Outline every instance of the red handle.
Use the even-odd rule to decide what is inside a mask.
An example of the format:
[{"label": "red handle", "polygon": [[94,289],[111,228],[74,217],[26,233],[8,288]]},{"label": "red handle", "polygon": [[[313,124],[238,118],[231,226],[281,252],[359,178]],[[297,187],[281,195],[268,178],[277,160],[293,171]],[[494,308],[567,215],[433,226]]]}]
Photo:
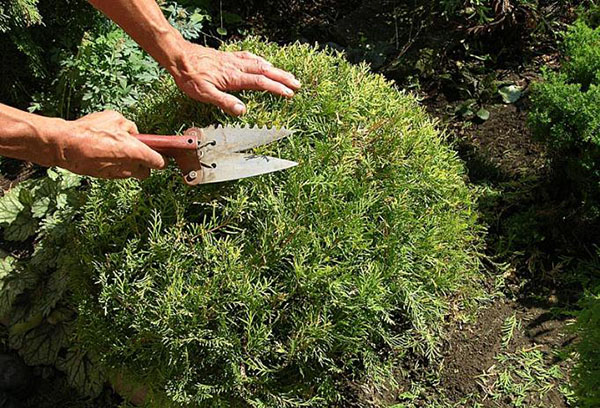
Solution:
[{"label": "red handle", "polygon": [[196,185],[202,181],[202,166],[198,156],[199,138],[201,134],[200,129],[192,128],[187,130],[185,135],[181,136],[142,135],[135,135],[136,138],[150,148],[166,156],[174,158],[183,174],[183,178],[188,185]]},{"label": "red handle", "polygon": [[187,150],[198,150],[198,137],[195,135],[169,136],[158,135],[138,134],[136,138],[154,150],[162,154],[173,157],[177,156]]},{"label": "red handle", "polygon": [[181,136],[173,136],[153,135],[143,134],[135,135],[137,139],[148,146],[152,149],[166,156],[173,157],[181,170],[185,181],[189,185],[196,185],[202,182],[202,166],[200,162],[198,152],[199,142],[202,132],[199,128],[190,128]]}]

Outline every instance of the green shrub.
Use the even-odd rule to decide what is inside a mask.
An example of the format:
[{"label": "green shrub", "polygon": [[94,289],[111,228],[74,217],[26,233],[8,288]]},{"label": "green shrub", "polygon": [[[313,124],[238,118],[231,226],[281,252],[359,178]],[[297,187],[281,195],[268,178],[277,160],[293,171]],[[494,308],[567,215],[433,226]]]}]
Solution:
[{"label": "green shrub", "polygon": [[587,90],[591,84],[600,85],[600,28],[593,29],[582,21],[577,21],[569,30],[565,38],[564,51],[566,58],[563,68],[569,83],[574,83],[581,84],[584,90]]},{"label": "green shrub", "polygon": [[[93,181],[69,253],[84,263],[72,271],[73,304],[78,305],[76,346],[98,356],[104,369],[112,375],[124,369],[130,382],[148,384],[153,406],[167,406],[163,397],[176,405],[207,406],[343,406],[355,399],[363,406],[386,389],[395,390],[398,371],[407,354],[421,359],[435,359],[443,323],[451,301],[464,308],[478,291],[479,267],[477,252],[480,244],[472,193],[464,184],[464,168],[413,97],[397,91],[381,77],[369,73],[367,68],[350,66],[341,56],[318,52],[307,46],[276,47],[252,40],[228,47],[248,49],[295,73],[305,86],[291,102],[259,93],[244,94],[250,113],[241,120],[250,125],[286,126],[297,131],[292,138],[259,151],[300,161],[300,166],[290,171],[217,186],[186,188],[172,170],[155,174],[147,181]],[[188,126],[233,121],[216,110],[183,98],[169,81],[163,88],[151,93],[132,115],[142,131],[168,133]]]},{"label": "green shrub", "polygon": [[600,189],[600,28],[593,30],[582,22],[578,22],[566,33],[565,46],[565,61],[560,73],[545,72],[544,81],[534,85],[531,98],[532,104],[530,123],[535,136],[547,144],[559,174],[564,174],[572,185],[573,189],[591,209],[599,203],[597,199]]},{"label": "green shrub", "polygon": [[[600,28],[591,28],[581,19],[569,29],[565,36],[564,49],[565,59],[560,72],[545,71],[544,81],[534,85],[531,99],[532,103],[530,122],[536,137],[548,146],[557,175],[568,182],[558,187],[578,198],[584,204],[582,217],[592,231],[596,228],[591,221],[597,221],[600,212]],[[598,288],[590,287],[587,295],[581,303],[582,311],[578,313],[577,327],[581,341],[575,346],[580,358],[574,371],[575,388],[581,407],[596,407],[600,402],[599,386],[600,364],[600,338],[599,334],[600,304],[598,300]],[[597,260],[595,264],[586,267],[597,280],[598,266]],[[586,281],[585,286],[592,286]]]},{"label": "green shrub", "polygon": [[58,62],[75,50],[84,32],[94,26],[98,20],[94,9],[83,0],[64,0],[56,2],[38,2],[38,0],[12,0],[1,2],[0,7],[0,70],[3,76],[0,86],[1,101],[22,108],[27,108],[32,94],[49,89],[60,67]]}]

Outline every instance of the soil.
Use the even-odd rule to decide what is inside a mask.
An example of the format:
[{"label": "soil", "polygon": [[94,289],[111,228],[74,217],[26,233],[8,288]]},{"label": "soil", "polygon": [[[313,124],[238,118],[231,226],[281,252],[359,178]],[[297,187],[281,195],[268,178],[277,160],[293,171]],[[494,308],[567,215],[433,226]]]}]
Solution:
[{"label": "soil", "polygon": [[[479,378],[483,374],[492,371],[498,363],[496,357],[502,352],[511,354],[524,350],[538,349],[544,353],[549,367],[553,363],[553,353],[570,344],[575,337],[565,332],[566,321],[552,317],[548,309],[536,307],[527,308],[516,302],[498,298],[492,305],[480,311],[475,323],[457,328],[451,333],[445,347],[443,356],[444,362],[441,374],[440,387],[444,389],[445,396],[453,403],[458,403],[468,395],[479,395],[477,399],[484,407],[507,408],[514,406],[510,402],[491,399]],[[514,315],[522,323],[522,330],[517,330],[507,348],[502,345],[502,327],[507,318]],[[543,396],[539,404],[544,407],[561,408],[569,406],[564,396],[555,387]],[[561,362],[560,366],[565,372],[570,369],[570,362]]]}]

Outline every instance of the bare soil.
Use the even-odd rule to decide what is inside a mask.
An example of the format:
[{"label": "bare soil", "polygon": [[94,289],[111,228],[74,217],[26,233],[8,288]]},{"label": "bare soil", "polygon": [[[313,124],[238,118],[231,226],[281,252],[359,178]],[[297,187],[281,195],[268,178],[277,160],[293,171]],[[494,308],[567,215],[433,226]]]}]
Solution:
[{"label": "bare soil", "polygon": [[[491,371],[498,362],[495,358],[501,353],[517,353],[522,350],[539,350],[543,352],[549,367],[554,363],[554,353],[572,342],[573,336],[565,331],[565,321],[552,316],[547,309],[536,307],[527,308],[516,302],[500,298],[490,306],[480,311],[475,323],[457,328],[452,332],[446,344],[443,357],[444,361],[440,384],[446,397],[453,403],[458,403],[466,396],[471,394],[478,395],[477,399],[484,407],[507,408],[514,406],[510,401],[493,400],[480,379],[483,374]],[[505,321],[514,314],[522,324],[522,329],[517,331],[507,347],[502,346],[502,327]],[[540,402],[541,406],[555,408],[569,407],[565,398],[556,387],[545,394]],[[561,367],[565,371],[570,370],[570,362],[561,362]]]}]

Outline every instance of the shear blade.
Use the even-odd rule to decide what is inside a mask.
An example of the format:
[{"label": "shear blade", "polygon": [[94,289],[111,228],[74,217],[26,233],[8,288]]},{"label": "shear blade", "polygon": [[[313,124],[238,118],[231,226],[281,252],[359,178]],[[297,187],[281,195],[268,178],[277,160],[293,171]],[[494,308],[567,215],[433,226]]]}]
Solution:
[{"label": "shear blade", "polygon": [[[246,154],[236,154],[220,155],[213,161],[216,167],[203,169],[203,179],[201,184],[215,183],[228,181],[257,176],[287,169],[298,165],[298,163],[291,161],[265,156],[248,153]],[[207,156],[203,161],[210,163]]]},{"label": "shear blade", "polygon": [[220,151],[229,152],[239,152],[251,149],[255,147],[262,146],[286,137],[293,133],[287,129],[249,127],[229,126],[219,126],[217,127],[212,126],[202,129],[206,141],[216,141],[215,149]]}]

